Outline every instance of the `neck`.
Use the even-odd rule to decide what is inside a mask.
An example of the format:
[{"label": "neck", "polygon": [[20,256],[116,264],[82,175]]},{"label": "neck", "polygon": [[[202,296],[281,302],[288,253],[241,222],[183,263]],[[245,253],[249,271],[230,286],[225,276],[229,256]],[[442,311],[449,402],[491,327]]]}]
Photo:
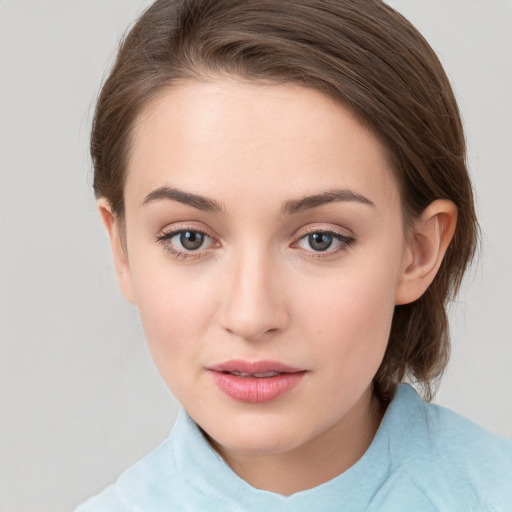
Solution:
[{"label": "neck", "polygon": [[210,439],[212,445],[236,474],[254,487],[284,495],[290,495],[300,491],[312,488],[328,481],[346,471],[362,457],[372,442],[384,413],[384,409],[370,387],[352,408],[338,423],[305,444],[287,452],[275,454],[251,454],[235,452],[226,449]]}]

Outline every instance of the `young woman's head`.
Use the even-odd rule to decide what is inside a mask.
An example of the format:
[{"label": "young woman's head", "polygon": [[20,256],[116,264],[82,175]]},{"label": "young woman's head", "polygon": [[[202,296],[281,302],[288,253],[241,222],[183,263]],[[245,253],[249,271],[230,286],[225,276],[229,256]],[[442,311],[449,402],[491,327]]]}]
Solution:
[{"label": "young woman's head", "polygon": [[[161,374],[191,415],[218,444],[237,450],[285,450],[304,443],[362,409],[372,391],[385,403],[406,375],[423,384],[428,396],[432,380],[442,372],[447,360],[449,344],[445,305],[456,290],[475,249],[477,231],[471,187],[465,163],[465,144],[457,106],[444,71],[428,44],[404,18],[378,0],[197,0],[181,1],[159,0],[145,12],[124,40],[114,67],[99,97],[93,128],[91,148],[95,169],[94,185],[103,218],[111,236],[119,277],[125,295],[139,307],[150,346]],[[229,372],[253,374],[245,379]]]}]

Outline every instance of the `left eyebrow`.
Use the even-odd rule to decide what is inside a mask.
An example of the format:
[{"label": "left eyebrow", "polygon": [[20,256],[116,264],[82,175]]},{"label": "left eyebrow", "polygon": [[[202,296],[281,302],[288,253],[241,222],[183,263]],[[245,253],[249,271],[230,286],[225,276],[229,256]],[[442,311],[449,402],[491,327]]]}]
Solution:
[{"label": "left eyebrow", "polygon": [[282,215],[286,215],[295,214],[310,209],[316,208],[329,203],[336,202],[356,202],[373,207],[375,207],[375,204],[367,198],[348,189],[338,189],[304,197],[300,199],[286,201],[282,208]]}]

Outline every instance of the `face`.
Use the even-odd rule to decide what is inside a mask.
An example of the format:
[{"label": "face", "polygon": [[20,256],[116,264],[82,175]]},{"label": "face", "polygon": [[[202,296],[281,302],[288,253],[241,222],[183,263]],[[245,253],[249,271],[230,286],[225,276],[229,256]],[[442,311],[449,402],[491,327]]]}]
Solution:
[{"label": "face", "polygon": [[313,90],[293,85],[248,84],[230,79],[207,83],[187,82],[168,89],[143,112],[136,125],[125,190],[127,260],[117,264],[125,297],[138,305],[151,351],[163,378],[190,415],[219,446],[235,452],[272,454],[298,449],[348,421],[370,389],[371,381],[383,358],[404,271],[406,249],[398,189],[382,144],[343,107]]}]

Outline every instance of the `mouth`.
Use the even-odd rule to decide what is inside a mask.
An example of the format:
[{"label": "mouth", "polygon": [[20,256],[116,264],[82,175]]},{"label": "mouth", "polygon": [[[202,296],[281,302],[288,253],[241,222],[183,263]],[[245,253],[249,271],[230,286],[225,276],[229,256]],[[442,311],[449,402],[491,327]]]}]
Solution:
[{"label": "mouth", "polygon": [[224,373],[233,375],[238,377],[247,378],[264,378],[273,377],[277,376],[281,374],[281,372],[272,371],[259,373],[248,373],[240,371],[233,371],[231,372],[222,372]]},{"label": "mouth", "polygon": [[291,367],[278,362],[268,361],[262,361],[252,362],[240,360],[230,361],[208,368],[210,374],[216,386],[230,398],[236,401],[254,404],[274,401],[287,394],[298,385],[306,373],[304,369]]}]

